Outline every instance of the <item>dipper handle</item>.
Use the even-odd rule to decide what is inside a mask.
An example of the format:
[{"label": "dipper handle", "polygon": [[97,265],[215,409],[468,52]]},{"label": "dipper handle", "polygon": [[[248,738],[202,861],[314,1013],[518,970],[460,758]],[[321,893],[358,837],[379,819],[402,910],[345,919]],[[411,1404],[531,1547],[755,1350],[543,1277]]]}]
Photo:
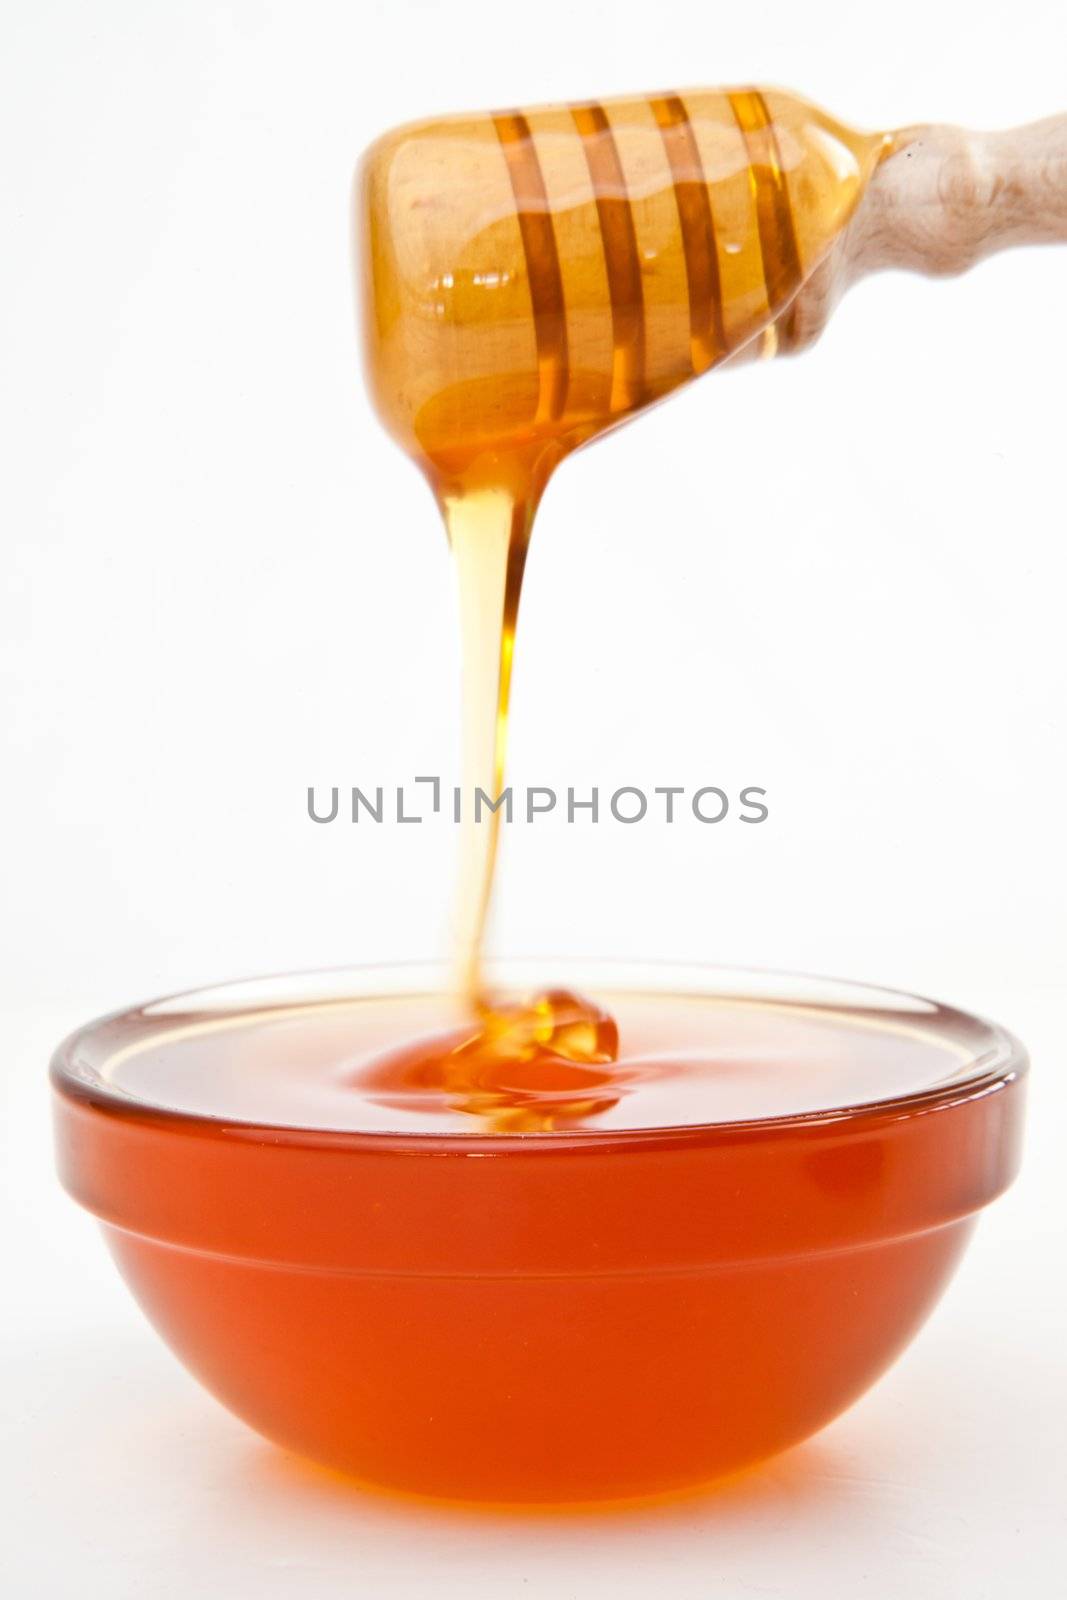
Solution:
[{"label": "dipper handle", "polygon": [[1058,115],[1015,129],[983,134],[940,124],[908,128],[887,137],[885,149],[847,226],[823,262],[797,295],[787,332],[784,328],[778,344],[783,353],[809,345],[822,329],[841,293],[861,276],[891,267],[934,276],[960,274],[990,254],[1013,246],[1067,242],[1067,115]]}]

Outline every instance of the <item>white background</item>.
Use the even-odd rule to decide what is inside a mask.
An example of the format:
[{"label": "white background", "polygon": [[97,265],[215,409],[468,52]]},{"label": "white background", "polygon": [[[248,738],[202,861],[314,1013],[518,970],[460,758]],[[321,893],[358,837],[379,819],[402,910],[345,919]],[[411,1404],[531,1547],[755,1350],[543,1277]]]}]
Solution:
[{"label": "white background", "polygon": [[155,993],[256,972],[437,953],[442,947],[454,840],[448,827],[315,828],[305,814],[307,785],[387,784],[455,769],[457,629],[446,545],[425,486],[378,429],[359,384],[346,205],[354,158],[389,123],[437,111],[751,80],[791,85],[859,126],[940,120],[999,127],[1066,109],[1067,20],[1061,3],[963,4],[631,3],[135,3],[22,0],[6,9],[0,79],[3,594],[3,1139],[3,1505],[10,1594],[25,1597],[460,1595],[991,1596],[1058,1593],[1064,1549],[1064,958],[1064,289],[1067,250],[1005,255],[950,283],[886,276],[853,289],[817,348],[799,360],[714,377],[565,465],[548,494],[531,557],[516,678],[512,776],[515,783],[766,786],[772,809],[766,826],[514,827],[506,845],[498,949],[787,966],[914,988],[998,1017],[1028,1041],[1036,1066],[1027,1171],[984,1224],[958,1279],[913,1350],[868,1398],[811,1444],[720,1491],[634,1513],[514,1519],[371,1498],[264,1445],[201,1393],[138,1319],[92,1230],[51,1178],[43,1071],[52,1044],[86,1016]]}]

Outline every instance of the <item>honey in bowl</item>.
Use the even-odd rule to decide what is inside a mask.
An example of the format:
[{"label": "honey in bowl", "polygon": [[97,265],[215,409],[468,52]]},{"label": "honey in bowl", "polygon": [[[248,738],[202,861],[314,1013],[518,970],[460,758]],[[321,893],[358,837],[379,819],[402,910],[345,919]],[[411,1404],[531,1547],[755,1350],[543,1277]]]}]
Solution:
[{"label": "honey in bowl", "polygon": [[[163,1337],[213,1393],[272,1440],[370,1483],[435,1495],[491,1501],[576,1501],[628,1497],[692,1485],[763,1459],[821,1427],[862,1392],[909,1341],[951,1274],[980,1208],[1004,1188],[1017,1167],[1024,1055],[1002,1030],[918,999],[845,985],[738,973],[557,973],[555,993],[578,991],[619,1029],[615,1069],[531,1072],[516,1046],[508,1070],[497,1053],[452,1081],[443,1067],[450,1041],[472,1036],[465,1006],[437,973],[370,970],[206,990],[104,1020],[70,1039],[54,1062],[60,1171],[70,1192],[98,1216],[124,1276]],[[537,970],[487,974],[500,994],[525,993]],[[472,1081],[493,1104],[469,1102]]]}]

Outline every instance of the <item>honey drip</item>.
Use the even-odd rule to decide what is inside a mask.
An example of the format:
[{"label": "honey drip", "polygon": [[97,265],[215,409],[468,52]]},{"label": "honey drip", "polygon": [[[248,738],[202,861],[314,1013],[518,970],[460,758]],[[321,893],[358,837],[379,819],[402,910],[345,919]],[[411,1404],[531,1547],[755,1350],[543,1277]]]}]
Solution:
[{"label": "honey drip", "polygon": [[[829,256],[891,140],[855,133],[790,94],[744,89],[625,99],[426,122],[389,132],[364,157],[359,193],[366,363],[372,396],[386,426],[427,477],[446,521],[459,584],[464,676],[463,797],[468,814],[476,788],[495,801],[503,788],[511,676],[522,578],[534,515],[550,475],[565,455],[712,368],[743,353],[774,354],[800,343],[796,295]],[[476,1021],[477,1033],[434,1069],[460,1104],[498,1121],[509,1114],[500,1087],[485,1089],[485,1062],[509,1060],[517,1037],[550,1082],[562,1063],[600,1065],[615,1048],[595,1009],[573,996],[539,996],[526,1011],[500,1008],[482,985],[481,958],[499,844],[499,814],[464,817],[455,948],[456,983]],[[514,1101],[519,1121],[536,1114]]]},{"label": "honey drip", "polygon": [[406,1111],[447,1109],[478,1117],[489,1130],[499,1133],[536,1132],[577,1125],[616,1106],[625,1077],[611,1070],[620,1046],[614,1018],[589,1001],[566,990],[548,990],[528,1000],[476,1005],[469,1026],[427,1038],[380,1057],[357,1076],[358,1088],[368,1099]]}]

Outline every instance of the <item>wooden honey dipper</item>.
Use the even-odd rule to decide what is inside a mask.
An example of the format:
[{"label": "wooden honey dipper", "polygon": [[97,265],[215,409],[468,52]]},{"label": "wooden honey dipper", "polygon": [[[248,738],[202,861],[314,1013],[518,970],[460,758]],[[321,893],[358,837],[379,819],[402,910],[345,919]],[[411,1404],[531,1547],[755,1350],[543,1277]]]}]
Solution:
[{"label": "wooden honey dipper", "polygon": [[[535,511],[552,470],[567,453],[716,365],[748,355],[797,351],[817,338],[842,290],[865,273],[893,265],[932,274],[957,271],[1007,245],[1067,239],[1067,117],[992,136],[928,126],[887,134],[857,134],[791,94],[747,89],[652,96],[433,121],[389,132],[366,153],[356,191],[366,362],[372,395],[385,425],[428,476],[446,520],[459,581],[464,661],[464,788],[500,797],[504,779],[509,693],[523,568]],[[500,821],[494,809],[487,828],[464,821],[457,934],[457,985],[486,1015],[479,958],[492,889]],[[568,1014],[584,1015],[581,997],[567,996]]]},{"label": "wooden honey dipper", "polygon": [[535,496],[561,455],[715,365],[744,354],[789,353],[813,342],[845,287],[869,272],[895,266],[931,274],[954,273],[1004,246],[1067,239],[1067,116],[992,135],[930,125],[888,134],[857,134],[790,93],[748,89],[663,95],[439,120],[400,128],[377,141],[364,158],[356,200],[364,264],[366,353],[372,392],[384,422],[445,495],[496,478]]}]

